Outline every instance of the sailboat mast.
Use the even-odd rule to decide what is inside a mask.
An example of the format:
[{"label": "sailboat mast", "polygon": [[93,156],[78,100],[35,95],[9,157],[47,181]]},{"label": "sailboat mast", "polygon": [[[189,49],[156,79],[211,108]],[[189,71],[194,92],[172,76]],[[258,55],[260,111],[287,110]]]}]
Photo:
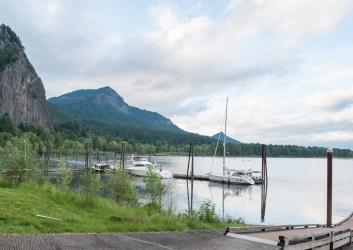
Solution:
[{"label": "sailboat mast", "polygon": [[227,129],[227,117],[228,101],[228,96],[226,100],[226,104],[225,121],[224,131],[223,150],[223,176],[225,173],[225,169],[226,165],[225,161],[226,151],[226,145]]}]

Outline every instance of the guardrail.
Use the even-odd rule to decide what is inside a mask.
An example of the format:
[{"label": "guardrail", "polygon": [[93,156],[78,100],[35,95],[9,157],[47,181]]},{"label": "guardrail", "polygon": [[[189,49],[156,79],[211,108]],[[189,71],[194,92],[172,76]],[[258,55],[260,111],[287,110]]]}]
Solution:
[{"label": "guardrail", "polygon": [[[353,220],[353,212],[350,216],[336,224],[335,224],[328,228],[325,224],[313,224],[291,225],[263,226],[237,227],[227,227],[224,234],[231,233],[241,235],[252,234],[248,239],[252,238],[252,239],[256,238],[256,233],[269,232],[274,232],[278,231],[279,240],[277,245],[279,249],[288,250],[297,249],[295,250],[310,249],[336,249],[353,243],[353,229],[349,223],[345,224],[350,220]],[[304,235],[296,236],[287,236],[281,235],[281,232],[292,230],[299,230],[301,229],[313,229],[313,231]],[[322,231],[315,233],[315,229],[319,228],[323,228],[316,231]]]},{"label": "guardrail", "polygon": [[279,241],[278,245],[282,250],[307,249],[336,249],[348,245],[352,244],[352,238],[353,234],[351,229],[341,229],[339,230],[335,230],[330,232],[313,234],[296,237],[290,236],[289,237],[285,236],[279,236]]},{"label": "guardrail", "polygon": [[293,230],[298,229],[317,228],[324,228],[327,226],[323,224],[302,224],[300,225],[286,225],[266,226],[260,226],[240,227],[227,227],[224,234],[226,235],[229,231],[230,232],[238,234],[254,233],[263,232],[276,231]]}]

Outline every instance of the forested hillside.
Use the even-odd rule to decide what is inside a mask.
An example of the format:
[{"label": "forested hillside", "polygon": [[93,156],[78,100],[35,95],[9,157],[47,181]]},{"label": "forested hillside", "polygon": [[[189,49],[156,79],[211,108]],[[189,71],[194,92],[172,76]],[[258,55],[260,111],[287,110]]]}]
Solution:
[{"label": "forested hillside", "polygon": [[[65,127],[59,132],[51,132],[47,129],[39,126],[21,124],[17,128],[7,115],[0,115],[0,149],[12,145],[19,143],[23,146],[27,143],[31,145],[39,154],[43,156],[54,153],[58,153],[63,155],[82,154],[85,152],[85,148],[88,144],[92,154],[97,154],[98,152],[105,151],[120,153],[123,142],[126,148],[126,153],[153,154],[167,154],[186,155],[189,148],[188,142],[178,144],[161,140],[154,143],[142,143],[132,139],[124,140],[120,137],[102,136],[82,130],[74,123],[70,126]],[[291,145],[268,145],[266,154],[270,157],[324,157],[326,154],[326,149],[322,147],[307,147]],[[227,152],[229,156],[261,156],[261,144],[229,144],[227,148]],[[194,151],[196,155],[213,155],[216,144],[214,140],[210,143],[196,143]],[[348,149],[334,149],[334,157],[353,157],[353,152]],[[222,156],[222,147],[219,146],[217,154]]]},{"label": "forested hillside", "polygon": [[68,133],[74,136],[81,132],[86,133],[91,132],[102,136],[119,137],[125,140],[132,140],[144,143],[159,143],[182,144],[192,141],[200,143],[208,143],[212,141],[209,137],[191,133],[182,130],[174,124],[168,119],[157,113],[141,109],[128,105],[121,96],[109,87],[98,88],[100,89],[79,90],[57,97],[51,98],[48,100],[51,115],[56,131]]}]

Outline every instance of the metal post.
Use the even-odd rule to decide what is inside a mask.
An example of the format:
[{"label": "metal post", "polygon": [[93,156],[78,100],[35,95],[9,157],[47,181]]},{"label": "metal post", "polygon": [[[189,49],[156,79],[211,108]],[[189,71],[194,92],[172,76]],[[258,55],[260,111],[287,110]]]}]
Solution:
[{"label": "metal post", "polygon": [[332,149],[328,149],[327,152],[327,226],[330,227],[332,226],[332,163],[333,153]]}]

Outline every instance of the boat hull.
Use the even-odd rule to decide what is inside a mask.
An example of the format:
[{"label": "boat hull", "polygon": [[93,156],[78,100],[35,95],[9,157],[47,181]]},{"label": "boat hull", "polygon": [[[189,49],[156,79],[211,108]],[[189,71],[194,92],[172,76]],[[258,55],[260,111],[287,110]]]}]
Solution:
[{"label": "boat hull", "polygon": [[[149,168],[141,167],[129,167],[125,169],[132,175],[143,177],[147,175],[149,170],[147,169]],[[166,179],[172,178],[173,176],[171,172],[167,170],[163,169],[152,169],[152,172],[156,174],[161,178]]]},{"label": "boat hull", "polygon": [[256,184],[253,182],[255,181],[250,178],[245,178],[236,176],[218,175],[214,175],[210,174],[209,177],[209,181],[225,183],[229,184],[242,185],[251,185]]}]

